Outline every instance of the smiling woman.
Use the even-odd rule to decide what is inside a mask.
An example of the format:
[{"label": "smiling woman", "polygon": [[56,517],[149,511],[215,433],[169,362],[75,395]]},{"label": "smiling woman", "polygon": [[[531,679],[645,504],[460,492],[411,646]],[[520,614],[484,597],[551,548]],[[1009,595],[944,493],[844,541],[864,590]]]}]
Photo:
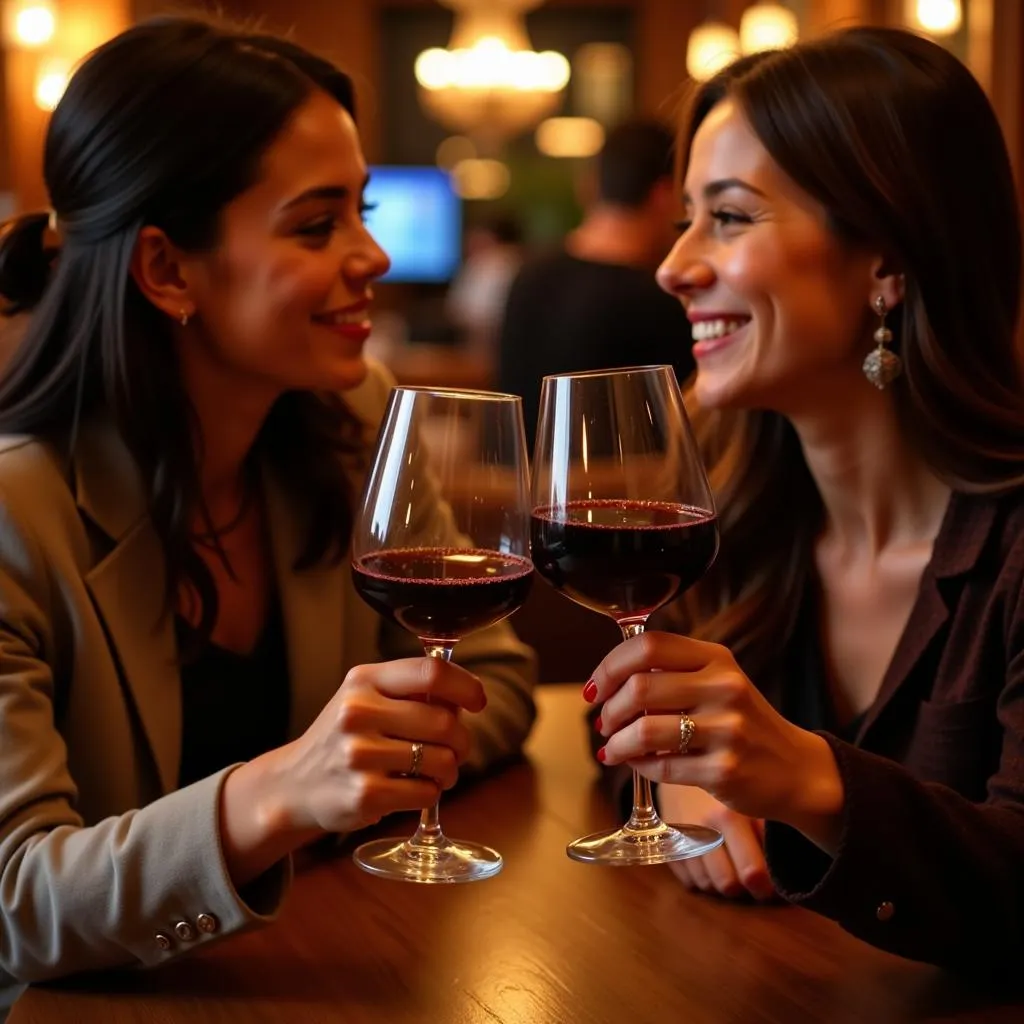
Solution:
[{"label": "smiling woman", "polygon": [[[686,221],[657,277],[693,320],[697,372],[689,399],[718,506],[722,546],[716,565],[685,595],[677,630],[626,642],[606,658],[585,695],[601,703],[599,759],[609,765],[631,764],[658,782],[665,819],[713,825],[725,834],[724,848],[674,868],[687,885],[728,895],[781,896],[835,918],[857,935],[900,954],[960,968],[1016,973],[1024,947],[1022,919],[1024,836],[1024,384],[1014,340],[1020,300],[1021,228],[1009,158],[994,113],[977,81],[946,49],[895,29],[854,29],[823,39],[739,60],[697,89],[680,139]],[[986,907],[985,928],[974,928],[978,906]]]},{"label": "smiling woman", "polygon": [[[323,835],[365,827],[388,813],[431,806],[463,767],[478,771],[517,752],[532,720],[532,654],[501,624],[460,643],[459,664],[425,664],[415,640],[378,617],[354,594],[346,561],[353,504],[389,390],[389,378],[365,358],[373,285],[389,262],[362,222],[367,178],[348,77],[295,44],[188,19],[164,19],[134,27],[93,53],[74,76],[53,115],[46,142],[45,173],[62,245],[49,244],[47,214],[18,218],[0,233],[0,291],[13,311],[30,312],[26,331],[0,388],[0,556],[0,999],[5,985],[123,963],[156,963],[272,917],[288,884],[290,852]],[[446,509],[436,502],[423,528],[442,538]]]}]

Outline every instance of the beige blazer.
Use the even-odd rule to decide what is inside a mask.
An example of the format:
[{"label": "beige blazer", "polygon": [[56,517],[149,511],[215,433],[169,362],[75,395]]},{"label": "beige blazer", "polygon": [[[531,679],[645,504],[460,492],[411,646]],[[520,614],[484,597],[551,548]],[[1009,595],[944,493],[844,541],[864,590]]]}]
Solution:
[{"label": "beige blazer", "polygon": [[[0,986],[125,963],[155,964],[272,917],[287,885],[291,867],[283,864],[241,897],[227,874],[219,845],[218,793],[229,770],[176,791],[183,729],[173,621],[164,614],[164,563],[134,465],[116,432],[95,422],[83,428],[70,477],[55,450],[32,438],[0,440]],[[290,737],[301,735],[356,664],[422,653],[416,639],[382,621],[354,592],[347,564],[298,572],[292,569],[302,538],[303,509],[267,472],[265,476],[268,523],[286,634],[291,693]],[[475,742],[470,767],[478,770],[517,751],[532,724],[533,657],[505,623],[462,641],[456,659],[482,677],[489,698],[486,711],[469,719]],[[345,398],[374,435],[392,382],[375,366],[366,383]]]}]

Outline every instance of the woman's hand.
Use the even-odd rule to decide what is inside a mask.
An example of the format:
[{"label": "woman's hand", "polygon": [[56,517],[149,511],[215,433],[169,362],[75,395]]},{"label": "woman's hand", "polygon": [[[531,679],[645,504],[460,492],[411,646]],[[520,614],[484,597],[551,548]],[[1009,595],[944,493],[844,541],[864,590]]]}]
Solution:
[{"label": "woman's hand", "polygon": [[[603,660],[583,694],[593,702],[602,702],[599,732],[609,740],[597,757],[609,765],[627,762],[655,782],[699,786],[732,810],[749,818],[778,820],[793,825],[826,850],[836,842],[844,797],[842,781],[830,747],[821,737],[794,726],[777,713],[741,671],[727,648],[668,633],[648,632],[621,643]],[[680,752],[680,715],[685,712],[696,726],[685,753]]]},{"label": "woman's hand", "polygon": [[[480,712],[487,702],[480,681],[464,669],[441,659],[420,657],[358,666],[352,669],[333,698],[301,737],[236,769],[225,780],[221,802],[222,841],[231,876],[238,885],[258,875],[284,855],[323,832],[348,832],[376,823],[389,813],[426,808],[457,781],[458,766],[470,750],[470,734],[459,718],[459,711]],[[409,774],[413,768],[413,743],[423,743],[422,757],[415,777]]]},{"label": "woman's hand", "polygon": [[669,823],[706,825],[717,829],[724,835],[724,844],[705,856],[673,863],[669,866],[687,888],[734,898],[748,895],[760,900],[770,900],[775,894],[763,852],[764,822],[734,812],[697,787],[665,785],[658,788],[658,802],[662,818]]}]

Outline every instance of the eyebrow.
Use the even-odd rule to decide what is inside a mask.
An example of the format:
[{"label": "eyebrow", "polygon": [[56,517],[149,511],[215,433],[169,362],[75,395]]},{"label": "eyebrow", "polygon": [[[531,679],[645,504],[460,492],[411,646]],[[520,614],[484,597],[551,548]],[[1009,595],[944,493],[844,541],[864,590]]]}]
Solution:
[{"label": "eyebrow", "polygon": [[[739,178],[726,178],[711,182],[704,187],[702,191],[705,200],[713,199],[725,191],[736,188],[747,191],[762,198],[767,198],[764,192]],[[689,193],[684,192],[682,200],[686,203],[692,203]]]},{"label": "eyebrow", "polygon": [[[305,202],[320,200],[345,200],[350,194],[350,189],[345,186],[318,186],[305,191],[284,204],[284,209],[289,209]],[[369,173],[362,182],[360,193],[364,192],[370,181]]]}]

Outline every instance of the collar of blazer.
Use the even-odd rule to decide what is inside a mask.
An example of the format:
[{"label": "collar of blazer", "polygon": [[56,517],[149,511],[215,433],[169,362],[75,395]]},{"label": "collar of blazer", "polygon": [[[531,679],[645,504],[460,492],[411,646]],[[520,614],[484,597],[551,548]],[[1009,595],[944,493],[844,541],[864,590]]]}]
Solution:
[{"label": "collar of blazer", "polygon": [[[161,545],[147,513],[144,489],[131,455],[112,422],[99,419],[83,425],[74,456],[75,499],[79,507],[114,543],[113,549],[86,573],[86,582],[105,627],[152,753],[164,793],[176,789],[179,770],[182,726],[179,665],[172,619],[165,606],[165,568]],[[293,568],[303,545],[305,512],[300,499],[286,491],[268,466],[263,469],[267,524],[275,576],[285,627],[291,697],[289,736],[296,737],[307,727],[342,681],[343,653],[343,619],[348,561],[297,571]],[[376,399],[361,392],[350,405],[369,424],[382,407],[388,388],[378,382]]]}]

